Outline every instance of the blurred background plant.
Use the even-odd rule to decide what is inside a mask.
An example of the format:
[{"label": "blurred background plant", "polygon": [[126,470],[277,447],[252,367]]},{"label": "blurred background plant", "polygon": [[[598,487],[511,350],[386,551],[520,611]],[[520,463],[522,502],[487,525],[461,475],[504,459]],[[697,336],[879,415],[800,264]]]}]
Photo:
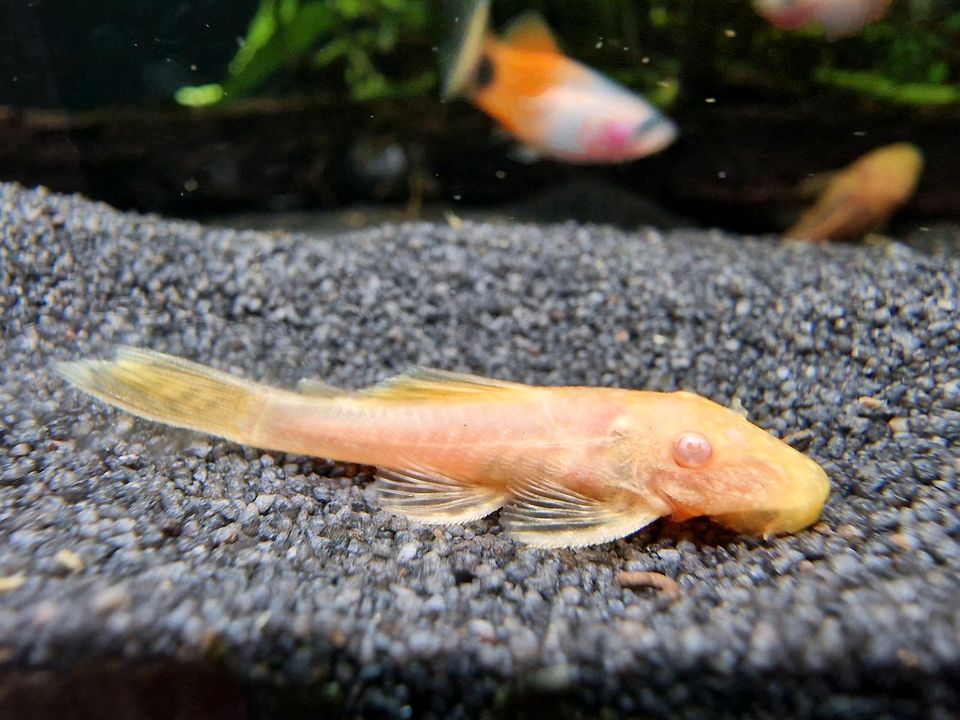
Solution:
[{"label": "blurred background plant", "polygon": [[[0,178],[85,194],[125,207],[193,216],[239,209],[337,208],[357,204],[441,200],[468,206],[516,203],[563,182],[594,188],[599,179],[658,203],[676,214],[748,232],[783,225],[795,205],[797,179],[846,164],[883,143],[912,142],[923,149],[929,162],[910,211],[925,221],[960,217],[960,190],[955,181],[956,129],[960,114],[960,7],[957,0],[893,0],[885,17],[852,37],[829,42],[818,25],[787,32],[773,27],[745,0],[491,0],[494,30],[529,9],[543,14],[565,52],[636,90],[665,109],[681,128],[681,138],[665,152],[633,164],[602,168],[516,161],[511,143],[493,130],[492,120],[464,103],[439,104],[438,85],[471,0],[154,0],[91,0],[85,3],[9,2],[0,30],[0,119],[7,143],[0,150]],[[210,112],[183,112],[184,107],[209,107]],[[586,204],[564,201],[562,210]]]},{"label": "blurred background plant", "polygon": [[[759,97],[798,96],[817,86],[882,104],[941,105],[960,102],[960,13],[949,0],[895,0],[888,15],[856,37],[828,44],[817,27],[786,33],[770,26],[753,11],[749,0],[592,0],[500,0],[492,5],[498,25],[530,8],[540,11],[555,29],[567,51],[666,106],[685,99],[696,102],[723,92]],[[197,106],[234,100],[268,88],[270,92],[345,92],[358,101],[434,93],[439,73],[438,49],[451,41],[454,14],[463,12],[467,1],[440,3],[433,0],[262,0],[222,83],[180,87],[175,96],[182,105]]]},{"label": "blurred background plant", "polygon": [[[240,48],[230,64],[227,79],[222,83],[183,87],[176,94],[177,101],[185,105],[204,105],[245,96],[279,74],[309,79],[317,75],[344,87],[354,99],[361,101],[396,96],[424,94],[434,86],[436,73],[428,59],[423,57],[429,39],[427,33],[431,17],[426,0],[262,0]],[[409,63],[404,58],[419,61]]]}]

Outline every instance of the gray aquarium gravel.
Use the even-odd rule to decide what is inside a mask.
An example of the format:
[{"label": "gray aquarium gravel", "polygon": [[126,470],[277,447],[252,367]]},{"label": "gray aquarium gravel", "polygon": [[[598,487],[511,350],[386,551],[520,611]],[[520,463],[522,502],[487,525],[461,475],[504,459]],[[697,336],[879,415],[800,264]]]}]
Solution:
[{"label": "gray aquarium gravel", "polygon": [[[137,717],[158,706],[162,717],[312,716],[405,718],[682,716],[687,717],[951,717],[960,705],[960,449],[958,257],[924,254],[900,244],[820,247],[691,230],[627,232],[600,226],[503,224],[401,224],[329,236],[242,232],[122,213],[86,200],[4,185],[0,187],[2,342],[0,349],[0,710],[39,717],[59,702],[58,718],[91,715],[110,693]],[[309,376],[348,386],[366,385],[415,363],[529,382],[694,390],[724,404],[741,403],[752,419],[816,458],[832,477],[833,493],[819,524],[792,537],[740,538],[701,520],[680,525],[661,521],[623,541],[576,551],[540,551],[507,540],[494,518],[439,531],[379,511],[366,468],[261,451],[136,420],[65,387],[50,371],[52,361],[106,355],[119,343],[151,347],[288,387]],[[679,596],[615,582],[621,571],[656,571],[677,580]]]}]

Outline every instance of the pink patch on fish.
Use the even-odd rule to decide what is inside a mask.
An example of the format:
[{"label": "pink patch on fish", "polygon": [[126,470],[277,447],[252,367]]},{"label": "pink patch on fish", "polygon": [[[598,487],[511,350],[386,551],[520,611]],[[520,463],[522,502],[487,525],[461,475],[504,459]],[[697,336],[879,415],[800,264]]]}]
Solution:
[{"label": "pink patch on fish", "polygon": [[630,140],[635,126],[624,122],[609,122],[602,125],[594,132],[590,132],[589,126],[585,128],[583,146],[583,155],[585,159],[602,160],[618,159],[626,156],[630,149]]},{"label": "pink patch on fish", "polygon": [[813,19],[810,13],[800,7],[799,9],[790,9],[774,13],[769,13],[767,16],[771,23],[780,29],[791,30],[800,28],[810,23]]},{"label": "pink patch on fish", "polygon": [[813,22],[816,18],[817,2],[802,2],[788,2],[779,7],[758,7],[759,11],[767,20],[780,29],[789,30],[797,29]]},{"label": "pink patch on fish", "polygon": [[621,152],[626,150],[631,136],[633,133],[633,127],[626,123],[618,122],[620,123],[609,123],[603,128],[600,134],[600,144],[606,148],[609,152]]}]

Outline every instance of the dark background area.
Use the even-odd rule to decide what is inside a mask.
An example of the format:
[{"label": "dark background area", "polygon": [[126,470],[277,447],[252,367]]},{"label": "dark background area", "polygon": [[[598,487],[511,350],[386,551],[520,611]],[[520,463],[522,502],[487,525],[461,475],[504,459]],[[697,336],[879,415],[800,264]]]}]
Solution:
[{"label": "dark background area", "polygon": [[[122,208],[194,217],[225,213],[333,209],[384,204],[409,208],[414,217],[423,203],[439,202],[457,208],[508,206],[512,216],[517,205],[561,190],[544,220],[575,218],[631,225],[642,219],[630,206],[650,200],[673,215],[738,231],[765,232],[783,229],[802,207],[795,185],[807,175],[840,167],[881,144],[905,140],[918,144],[927,155],[927,167],[916,197],[897,217],[910,226],[960,217],[960,192],[955,171],[957,107],[918,107],[881,104],[810,84],[809,73],[818,62],[850,63],[883,40],[838,42],[771,31],[746,0],[692,0],[682,6],[676,28],[657,26],[646,11],[656,2],[598,2],[589,18],[574,2],[536,2],[572,55],[623,79],[626,72],[639,91],[656,92],[656,78],[674,75],[681,81],[678,100],[665,110],[681,126],[681,139],[664,153],[619,167],[585,168],[550,162],[518,163],[512,143],[496,133],[492,121],[465,102],[441,104],[434,89],[405,97],[385,97],[362,102],[352,96],[339,65],[320,71],[290,64],[245,99],[205,108],[178,107],[171,96],[181,86],[223,81],[258,4],[255,0],[134,3],[1,2],[0,69],[0,179],[84,194]],[[442,73],[442,48],[452,40],[447,16],[440,13],[378,62],[391,73],[428,67]],[[506,0],[493,4],[498,27],[527,5]],[[898,3],[890,15],[902,27],[905,4]],[[901,64],[924,64],[909,55],[913,49],[894,58]]]},{"label": "dark background area", "polygon": [[122,0],[99,0],[92,2],[1,0],[0,13],[4,20],[0,33],[0,104],[19,106],[79,110],[114,104],[154,100],[168,102],[176,89],[185,84],[211,82],[222,78],[257,6],[256,0],[169,0],[158,2],[129,2]]}]

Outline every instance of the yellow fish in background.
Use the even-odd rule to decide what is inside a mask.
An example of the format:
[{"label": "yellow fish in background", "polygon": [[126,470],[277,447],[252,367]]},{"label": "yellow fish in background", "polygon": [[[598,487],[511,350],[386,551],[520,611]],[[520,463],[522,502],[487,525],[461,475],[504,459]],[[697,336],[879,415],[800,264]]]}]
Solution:
[{"label": "yellow fish in background", "polygon": [[515,20],[499,38],[488,29],[489,0],[472,3],[459,50],[446,79],[444,98],[462,95],[495,119],[533,154],[550,157],[572,163],[621,163],[659,152],[672,143],[678,134],[676,125],[642,98],[593,70],[563,55],[549,29],[537,14],[528,13]]},{"label": "yellow fish in background", "polygon": [[914,193],[922,172],[924,161],[922,153],[916,146],[908,143],[898,143],[878,148],[864,155],[847,167],[837,172],[814,177],[801,185],[812,189],[825,186],[815,203],[785,234],[785,238],[815,241],[858,239],[881,228],[899,208],[909,200]]},{"label": "yellow fish in background", "polygon": [[777,28],[788,30],[795,29],[816,23],[822,26],[829,40],[834,40],[855,35],[866,26],[882,18],[893,0],[754,0],[754,7],[761,15]]},{"label": "yellow fish in background", "polygon": [[817,520],[829,492],[829,478],[815,462],[728,409],[690,392],[662,393],[587,387],[538,387],[422,368],[359,391],[347,391],[317,382],[302,383],[300,392],[276,389],[177,358],[146,350],[119,348],[114,361],[88,360],[58,364],[57,371],[76,387],[140,417],[223,437],[238,443],[279,451],[324,457],[378,467],[379,498],[385,508],[416,521],[445,525],[475,520],[502,508],[501,523],[513,538],[541,547],[577,547],[621,538],[666,515],[677,521],[703,515],[739,532],[766,535],[800,530]]}]

